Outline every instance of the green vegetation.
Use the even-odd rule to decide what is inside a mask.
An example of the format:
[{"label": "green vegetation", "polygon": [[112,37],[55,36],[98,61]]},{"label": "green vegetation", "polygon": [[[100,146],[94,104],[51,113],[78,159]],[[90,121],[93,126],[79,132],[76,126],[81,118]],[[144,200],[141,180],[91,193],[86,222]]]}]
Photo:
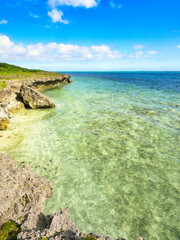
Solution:
[{"label": "green vegetation", "polygon": [[98,239],[94,236],[88,235],[87,236],[86,238],[83,238],[83,240],[96,240]]},{"label": "green vegetation", "polygon": [[5,81],[3,80],[4,81],[0,81],[0,89],[3,89],[7,87],[7,85]]},{"label": "green vegetation", "polygon": [[45,238],[41,237],[40,240],[47,240],[49,239]]},{"label": "green vegetation", "polygon": [[23,68],[16,66],[5,63],[0,63],[0,73],[3,72],[9,73],[14,72],[14,73],[17,72],[26,72],[30,73],[28,72],[35,73],[42,72],[42,70],[38,70],[30,69]]},{"label": "green vegetation", "polygon": [[12,65],[5,63],[0,63],[0,79],[4,80],[19,79],[31,77],[31,78],[36,77],[43,77],[47,76],[58,77],[62,76],[64,74],[53,72],[49,72],[41,70],[33,69],[22,68],[17,66]]},{"label": "green vegetation", "polygon": [[22,216],[18,217],[17,220],[19,220],[21,223],[23,219]]},{"label": "green vegetation", "polygon": [[19,233],[20,229],[19,225],[14,222],[10,221],[9,221],[3,225],[2,230],[0,230],[0,240],[16,240],[17,238],[17,234]]}]

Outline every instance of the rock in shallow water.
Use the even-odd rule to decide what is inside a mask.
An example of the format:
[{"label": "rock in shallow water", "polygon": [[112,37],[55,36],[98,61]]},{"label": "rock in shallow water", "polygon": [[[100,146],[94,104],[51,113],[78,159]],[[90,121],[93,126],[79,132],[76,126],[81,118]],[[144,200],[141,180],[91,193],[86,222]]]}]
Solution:
[{"label": "rock in shallow water", "polygon": [[50,108],[55,107],[55,104],[46,97],[42,95],[42,94],[35,90],[23,84],[21,87],[20,92],[20,94],[25,105],[33,109],[40,108]]}]

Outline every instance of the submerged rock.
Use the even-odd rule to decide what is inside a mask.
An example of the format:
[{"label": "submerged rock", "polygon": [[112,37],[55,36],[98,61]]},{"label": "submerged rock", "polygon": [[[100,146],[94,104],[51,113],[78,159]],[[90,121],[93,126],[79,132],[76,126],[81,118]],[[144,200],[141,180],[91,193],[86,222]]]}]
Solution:
[{"label": "submerged rock", "polygon": [[52,197],[52,189],[50,183],[44,178],[34,174],[29,167],[23,166],[23,168],[18,168],[16,162],[11,160],[8,156],[0,153],[0,213],[0,226],[9,220],[12,220],[16,222],[22,221],[27,214],[34,212],[38,215],[42,210],[43,202],[48,198]]},{"label": "submerged rock", "polygon": [[25,105],[33,109],[40,108],[48,108],[55,107],[55,104],[46,97],[42,95],[42,94],[35,90],[23,84],[21,87],[20,92],[20,94]]}]

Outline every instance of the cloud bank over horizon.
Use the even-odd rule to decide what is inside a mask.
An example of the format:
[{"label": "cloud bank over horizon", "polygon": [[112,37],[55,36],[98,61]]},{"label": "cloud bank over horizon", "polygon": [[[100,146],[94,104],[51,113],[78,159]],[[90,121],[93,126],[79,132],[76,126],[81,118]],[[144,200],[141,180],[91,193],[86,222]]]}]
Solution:
[{"label": "cloud bank over horizon", "polygon": [[51,42],[47,44],[42,44],[41,42],[36,44],[25,45],[21,43],[17,44],[10,40],[8,36],[0,34],[0,60],[25,60],[48,61],[80,61],[95,60],[118,59],[123,57],[123,54],[116,50],[112,50],[109,46],[105,45],[96,46],[94,45],[89,47],[87,46],[80,46],[76,45],[59,43]]},{"label": "cloud bank over horizon", "polygon": [[[113,50],[109,46],[105,44],[88,46],[82,46],[75,44],[66,44],[62,43],[50,42],[46,44],[40,43],[26,45],[22,43],[17,44],[10,40],[10,38],[6,35],[0,34],[0,61],[5,60],[3,61],[10,60],[24,60],[47,61],[54,61],[58,62],[65,61],[91,61],[112,60],[124,58],[128,58],[130,59],[137,58],[135,59],[142,58],[149,58],[157,54],[157,51],[151,50],[147,51],[136,51],[129,55],[125,53],[122,53],[118,50]],[[144,46],[142,45],[135,45],[138,46]]]}]

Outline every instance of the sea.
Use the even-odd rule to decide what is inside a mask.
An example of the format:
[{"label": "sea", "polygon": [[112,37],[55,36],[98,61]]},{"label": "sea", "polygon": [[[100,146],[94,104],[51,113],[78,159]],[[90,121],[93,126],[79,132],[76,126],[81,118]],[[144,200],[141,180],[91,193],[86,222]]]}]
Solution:
[{"label": "sea", "polygon": [[19,136],[18,141],[6,150],[14,160],[18,161],[20,166],[26,164],[30,166],[34,172],[52,181],[53,191],[53,198],[46,201],[44,205],[44,214],[51,214],[70,205],[72,218],[79,229],[88,233],[94,232],[100,235],[107,235],[114,239],[121,237],[130,240],[134,240],[141,236],[149,240],[180,240],[180,72],[68,72],[72,77],[73,83],[42,92],[56,104],[56,108],[52,109],[28,110],[16,114],[12,122],[11,131],[15,130]]}]

